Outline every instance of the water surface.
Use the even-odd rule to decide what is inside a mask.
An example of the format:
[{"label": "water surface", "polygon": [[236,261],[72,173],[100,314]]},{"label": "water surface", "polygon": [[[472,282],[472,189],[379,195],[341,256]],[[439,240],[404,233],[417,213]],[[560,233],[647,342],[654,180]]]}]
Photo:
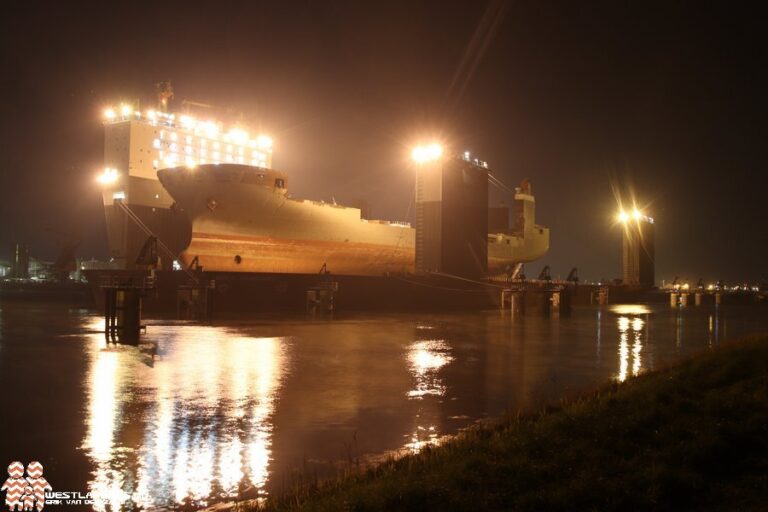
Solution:
[{"label": "water surface", "polygon": [[484,417],[521,409],[529,410],[611,379],[622,380],[748,333],[768,331],[765,308],[743,306],[673,308],[635,305],[575,309],[572,318],[512,317],[498,312],[434,315],[370,315],[314,321],[300,317],[244,320],[223,325],[149,325],[141,347],[107,347],[100,332],[102,320],[89,311],[55,305],[1,303],[0,308],[0,385],[3,390],[0,462],[40,460],[55,491],[90,491],[97,499],[96,509],[173,508],[195,508],[235,497],[263,497],[280,490],[300,477],[323,476],[391,450],[415,451]]}]

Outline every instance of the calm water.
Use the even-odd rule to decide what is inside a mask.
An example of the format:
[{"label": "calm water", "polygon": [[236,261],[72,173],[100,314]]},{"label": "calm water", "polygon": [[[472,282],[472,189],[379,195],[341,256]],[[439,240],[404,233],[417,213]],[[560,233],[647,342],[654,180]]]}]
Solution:
[{"label": "calm water", "polygon": [[0,386],[3,391],[0,445],[0,466],[14,460],[43,462],[47,479],[56,491],[92,492],[98,499],[97,509],[108,509],[103,500],[109,501],[115,509],[197,507],[234,497],[263,497],[291,484],[299,475],[327,475],[360,459],[394,450],[417,451],[426,443],[452,433],[483,417],[517,409],[530,409],[612,379],[621,380],[747,333],[768,331],[766,308],[740,306],[675,309],[659,305],[576,309],[571,319],[547,319],[528,316],[514,319],[494,311],[481,314],[360,316],[329,321],[310,321],[302,318],[255,321],[212,326],[150,325],[142,347],[107,348],[99,331],[102,321],[91,312],[50,305],[0,303]]}]

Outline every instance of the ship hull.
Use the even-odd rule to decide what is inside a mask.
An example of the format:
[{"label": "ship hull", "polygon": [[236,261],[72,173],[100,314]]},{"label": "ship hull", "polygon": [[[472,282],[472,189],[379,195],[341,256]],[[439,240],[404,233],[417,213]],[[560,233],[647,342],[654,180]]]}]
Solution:
[{"label": "ship hull", "polygon": [[407,225],[383,221],[369,221],[361,218],[361,210],[327,203],[289,198],[285,191],[285,175],[272,170],[230,165],[209,167],[192,171],[181,168],[160,170],[158,178],[190,219],[192,228],[191,242],[180,256],[184,264],[209,271],[263,273],[317,273],[323,268],[335,274],[373,276],[389,273],[406,273],[414,271],[414,230]]},{"label": "ship hull", "polygon": [[205,269],[232,272],[317,274],[323,267],[334,274],[355,275],[380,275],[390,272],[408,272],[413,270],[413,249],[383,246],[375,243],[345,242],[278,238],[263,236],[226,235],[194,232],[189,246],[181,255],[186,266],[199,264]]},{"label": "ship hull", "polygon": [[[190,242],[180,256],[184,266],[219,272],[314,274],[323,269],[338,275],[377,276],[394,273],[413,273],[415,269],[415,230],[405,223],[361,219],[361,210],[327,203],[294,199],[287,196],[285,188],[286,176],[274,170],[235,165],[203,166],[196,169],[176,168],[159,170],[158,179],[191,221]],[[549,230],[535,225],[531,222],[522,233],[490,235],[488,250],[488,270],[491,275],[509,271],[514,264],[533,261],[547,252],[549,244]]]}]

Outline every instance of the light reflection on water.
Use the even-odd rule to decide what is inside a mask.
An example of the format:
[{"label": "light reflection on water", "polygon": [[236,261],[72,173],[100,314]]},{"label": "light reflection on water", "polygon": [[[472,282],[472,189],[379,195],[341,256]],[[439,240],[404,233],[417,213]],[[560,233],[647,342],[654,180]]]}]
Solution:
[{"label": "light reflection on water", "polygon": [[651,312],[650,308],[646,305],[642,304],[617,304],[609,306],[609,310],[614,313],[618,315],[626,316],[633,315],[645,315]]},{"label": "light reflection on water", "polygon": [[643,368],[642,363],[643,338],[644,334],[645,321],[639,317],[620,316],[617,320],[619,335],[620,335],[618,352],[619,356],[619,367],[616,379],[622,383],[629,376],[631,360],[631,375],[638,375]]},{"label": "light reflection on water", "polygon": [[[234,326],[150,326],[143,340],[156,346],[106,348],[103,335],[96,333],[104,323],[82,311],[14,308],[0,302],[0,385],[7,389],[24,381],[25,394],[5,396],[0,453],[39,454],[54,488],[93,492],[98,499],[96,510],[178,508],[191,509],[234,497],[261,498],[291,485],[290,476],[303,471],[328,477],[358,456],[419,451],[483,417],[521,409],[532,409],[612,379],[623,380],[736,336],[768,328],[765,310],[702,307],[671,309],[667,306],[576,308],[571,318],[547,319],[529,315],[512,318],[494,312],[444,315],[373,315],[323,322],[272,320]],[[45,421],[30,421],[26,401],[45,412]],[[40,318],[50,319],[52,326],[40,326]],[[36,380],[27,378],[42,365]],[[80,405],[83,415],[72,413]]]},{"label": "light reflection on water", "polygon": [[[212,495],[219,498],[234,497],[244,492],[253,497],[265,498],[271,453],[272,426],[270,418],[274,410],[276,394],[285,371],[287,355],[284,340],[280,338],[253,338],[236,336],[224,329],[207,327],[183,328],[190,331],[182,343],[175,344],[172,352],[160,355],[151,365],[133,364],[124,348],[104,349],[103,335],[93,335],[92,364],[88,380],[88,430],[83,445],[95,468],[88,486],[95,500],[95,510],[107,510],[107,503],[113,509],[154,508],[173,503],[205,506]],[[129,372],[138,388],[134,391],[149,407],[135,416],[121,407],[133,397],[126,396]],[[142,438],[135,451],[115,441],[116,431],[124,430]],[[135,476],[127,469],[135,466]]]},{"label": "light reflection on water", "polygon": [[444,340],[425,340],[414,342],[408,350],[408,359],[409,367],[416,381],[415,387],[407,393],[410,398],[422,398],[426,395],[433,395],[442,396],[445,391],[445,387],[439,376],[439,370],[453,359],[449,354],[450,349]]},{"label": "light reflection on water", "polygon": [[436,339],[414,341],[408,349],[407,356],[408,365],[415,381],[415,387],[407,392],[407,396],[412,399],[421,401],[417,415],[415,428],[405,444],[405,448],[416,454],[428,444],[436,444],[440,434],[437,423],[439,399],[445,395],[446,387],[440,375],[440,370],[454,359],[450,354],[450,348],[444,340]]}]

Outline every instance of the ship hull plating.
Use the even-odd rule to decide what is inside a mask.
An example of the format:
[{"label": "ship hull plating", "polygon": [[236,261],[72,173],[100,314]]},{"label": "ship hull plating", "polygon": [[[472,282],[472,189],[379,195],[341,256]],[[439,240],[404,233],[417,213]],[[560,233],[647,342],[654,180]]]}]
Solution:
[{"label": "ship hull plating", "polygon": [[[239,165],[205,165],[195,169],[175,168],[159,170],[158,179],[191,221],[191,241],[181,254],[181,260],[186,266],[219,272],[316,274],[323,268],[337,275],[379,276],[391,273],[406,274],[415,272],[415,230],[405,223],[361,219],[361,210],[328,203],[290,198],[287,194],[285,174],[273,170]],[[549,243],[549,230],[530,223],[519,233],[490,235],[488,243],[488,272],[492,275],[507,271],[516,263],[532,261],[546,253]]]},{"label": "ship hull plating", "polygon": [[413,249],[390,247],[372,243],[348,242],[277,238],[265,236],[226,235],[206,233],[193,233],[190,245],[182,255],[183,261],[188,265],[193,264],[193,260],[205,269],[235,272],[316,274],[323,266],[334,274],[355,275],[379,275],[388,272],[412,271]]},{"label": "ship hull plating", "polygon": [[344,275],[380,275],[390,272],[413,272],[414,232],[408,225],[362,219],[360,210],[321,202],[294,199],[287,196],[285,186],[287,179],[284,174],[272,170],[234,165],[221,165],[192,170],[181,168],[161,170],[158,175],[163,185],[193,222],[191,241],[180,257],[187,266],[198,266],[209,271],[264,273],[318,273],[323,266],[332,273]]}]

